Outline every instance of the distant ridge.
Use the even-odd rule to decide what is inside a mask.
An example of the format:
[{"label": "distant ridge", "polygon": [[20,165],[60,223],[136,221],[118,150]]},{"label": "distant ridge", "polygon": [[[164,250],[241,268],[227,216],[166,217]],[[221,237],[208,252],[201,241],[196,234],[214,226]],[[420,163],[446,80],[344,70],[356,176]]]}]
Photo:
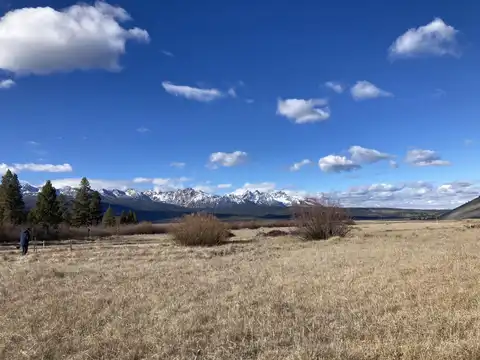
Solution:
[{"label": "distant ridge", "polygon": [[447,212],[440,217],[440,219],[445,220],[450,220],[473,219],[480,219],[480,196],[452,210]]}]

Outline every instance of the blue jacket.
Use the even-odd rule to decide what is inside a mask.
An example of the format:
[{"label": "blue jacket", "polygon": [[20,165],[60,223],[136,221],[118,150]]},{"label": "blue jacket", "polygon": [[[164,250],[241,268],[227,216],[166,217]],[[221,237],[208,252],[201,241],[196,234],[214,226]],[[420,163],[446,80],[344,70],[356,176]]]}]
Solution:
[{"label": "blue jacket", "polygon": [[20,238],[20,245],[23,246],[28,245],[28,244],[30,240],[30,232],[27,230],[23,231],[22,232]]}]

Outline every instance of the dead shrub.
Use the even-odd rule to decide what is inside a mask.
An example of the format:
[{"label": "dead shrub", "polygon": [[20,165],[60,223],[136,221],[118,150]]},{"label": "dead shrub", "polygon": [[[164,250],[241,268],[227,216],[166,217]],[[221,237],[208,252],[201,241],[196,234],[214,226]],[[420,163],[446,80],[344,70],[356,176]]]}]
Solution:
[{"label": "dead shrub", "polygon": [[323,240],[328,239],[334,236],[345,237],[351,229],[350,225],[352,221],[346,210],[340,207],[337,203],[323,199],[308,199],[309,205],[300,205],[295,207],[293,216],[295,220],[299,235],[305,240]]},{"label": "dead shrub", "polygon": [[226,241],[228,234],[228,230],[225,224],[212,214],[204,213],[195,213],[193,214],[185,215],[178,224],[173,227],[171,232],[176,243],[187,246],[212,246],[220,244]]}]

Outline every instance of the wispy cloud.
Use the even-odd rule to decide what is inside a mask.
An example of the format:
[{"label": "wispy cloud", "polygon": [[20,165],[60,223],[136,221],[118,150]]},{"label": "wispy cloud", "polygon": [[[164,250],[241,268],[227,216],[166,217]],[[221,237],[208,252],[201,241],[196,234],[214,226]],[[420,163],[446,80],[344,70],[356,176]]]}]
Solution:
[{"label": "wispy cloud", "polygon": [[221,98],[225,96],[223,92],[218,89],[212,88],[211,89],[199,88],[183,85],[176,85],[167,81],[163,81],[162,85],[166,92],[172,95],[177,96],[183,97],[187,99],[202,102],[210,102]]},{"label": "wispy cloud", "polygon": [[24,163],[24,164],[17,163],[10,165],[4,163],[0,164],[0,169],[3,173],[8,169],[16,173],[21,172],[36,172],[57,173],[72,172],[73,170],[72,166],[68,163],[55,165],[53,164]]},{"label": "wispy cloud", "polygon": [[383,90],[379,88],[373,84],[367,81],[358,81],[350,90],[352,97],[356,100],[364,100],[377,98],[382,97],[393,97],[393,94],[387,91]]},{"label": "wispy cloud", "polygon": [[442,160],[439,154],[435,151],[431,150],[417,149],[409,150],[404,161],[410,164],[416,166],[424,167],[429,166],[448,166],[452,164],[448,161]]},{"label": "wispy cloud", "polygon": [[185,167],[186,165],[186,163],[184,162],[174,162],[170,163],[170,166],[173,167],[178,168],[180,169]]},{"label": "wispy cloud", "polygon": [[165,50],[161,50],[162,53],[166,56],[170,57],[174,57],[174,54],[172,52]]},{"label": "wispy cloud", "polygon": [[295,172],[295,171],[299,171],[302,167],[312,164],[312,161],[308,159],[304,159],[299,162],[295,163],[290,167],[290,171]]},{"label": "wispy cloud", "polygon": [[147,128],[142,126],[142,127],[137,128],[136,131],[140,133],[145,133],[150,132],[150,129]]},{"label": "wispy cloud", "polygon": [[329,88],[339,94],[344,92],[345,88],[345,86],[339,82],[335,81],[329,81],[324,84],[327,88]]}]

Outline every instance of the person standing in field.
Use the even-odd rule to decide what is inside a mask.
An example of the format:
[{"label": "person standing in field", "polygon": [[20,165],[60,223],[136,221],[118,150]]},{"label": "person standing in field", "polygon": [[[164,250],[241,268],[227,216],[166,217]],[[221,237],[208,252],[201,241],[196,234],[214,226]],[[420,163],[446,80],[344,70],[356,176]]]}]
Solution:
[{"label": "person standing in field", "polygon": [[31,237],[30,228],[25,229],[27,230],[22,231],[20,238],[20,246],[22,251],[22,255],[26,255],[28,251],[28,247],[29,243]]}]

